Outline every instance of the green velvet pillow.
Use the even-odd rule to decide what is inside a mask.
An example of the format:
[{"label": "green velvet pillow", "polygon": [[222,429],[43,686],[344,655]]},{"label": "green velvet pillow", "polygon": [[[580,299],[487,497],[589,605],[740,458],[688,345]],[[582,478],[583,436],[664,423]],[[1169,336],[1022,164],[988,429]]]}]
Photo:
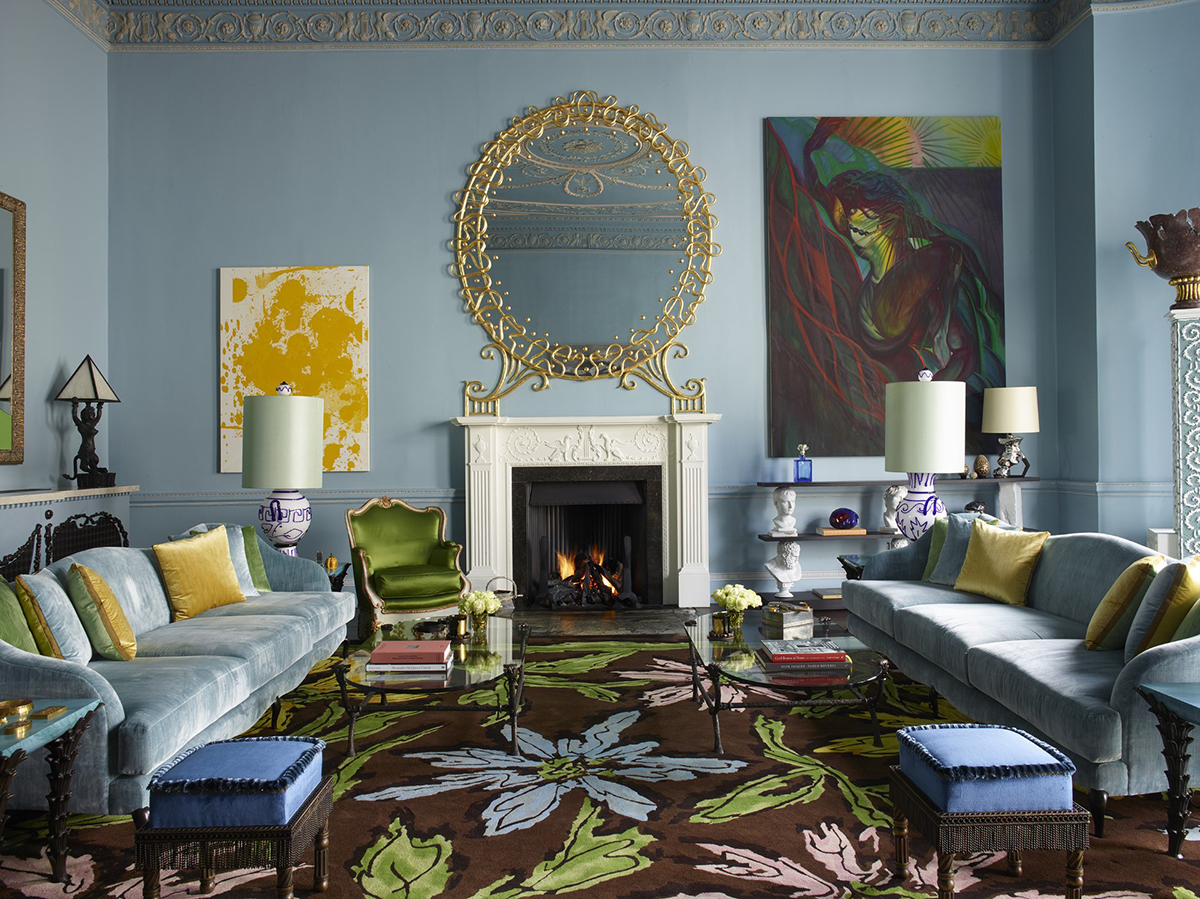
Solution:
[{"label": "green velvet pillow", "polygon": [[1193,607],[1200,598],[1200,559],[1194,557],[1168,564],[1158,573],[1134,617],[1125,646],[1125,659],[1127,663],[1136,655],[1150,648],[1172,641]]},{"label": "green velvet pillow", "polygon": [[931,529],[932,534],[927,562],[921,579],[928,582],[933,572],[936,567],[946,539],[948,524],[948,518],[944,516],[935,519]]},{"label": "green velvet pillow", "polygon": [[68,593],[94,649],[103,658],[114,661],[134,660],[137,650],[136,637],[114,593],[102,577],[89,568],[76,563],[71,565],[68,574]]},{"label": "green velvet pillow", "polygon": [[257,535],[257,529],[253,526],[243,526],[241,529],[247,562],[253,585],[260,593],[273,592],[265,571],[265,567]]},{"label": "green velvet pillow", "polygon": [[36,655],[40,653],[17,597],[7,582],[0,580],[0,640],[14,647]]}]

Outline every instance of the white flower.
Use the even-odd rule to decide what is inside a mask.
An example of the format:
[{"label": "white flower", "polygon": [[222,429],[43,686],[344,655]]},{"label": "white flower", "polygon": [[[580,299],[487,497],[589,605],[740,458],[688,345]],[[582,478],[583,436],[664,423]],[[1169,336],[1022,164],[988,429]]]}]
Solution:
[{"label": "white flower", "polygon": [[458,604],[460,611],[466,614],[479,613],[493,614],[501,608],[501,602],[495,593],[491,591],[471,591],[459,599]]},{"label": "white flower", "polygon": [[567,793],[582,788],[595,802],[606,805],[614,813],[645,822],[655,803],[618,780],[649,782],[691,780],[703,774],[733,773],[746,765],[743,761],[703,758],[685,758],[650,755],[659,743],[650,740],[619,746],[621,732],[640,718],[639,711],[620,712],[587,730],[580,739],[568,738],[553,742],[525,728],[519,728],[519,741],[526,756],[512,756],[500,750],[479,749],[411,754],[408,758],[426,758],[438,767],[458,770],[421,784],[394,787],[356,797],[359,801],[405,801],[459,789],[480,790],[505,790],[481,813],[487,837],[530,827],[547,818]]},{"label": "white flower", "polygon": [[749,608],[756,608],[761,606],[761,599],[756,592],[739,584],[725,586],[714,592],[711,597],[716,604],[727,611],[743,611]]}]

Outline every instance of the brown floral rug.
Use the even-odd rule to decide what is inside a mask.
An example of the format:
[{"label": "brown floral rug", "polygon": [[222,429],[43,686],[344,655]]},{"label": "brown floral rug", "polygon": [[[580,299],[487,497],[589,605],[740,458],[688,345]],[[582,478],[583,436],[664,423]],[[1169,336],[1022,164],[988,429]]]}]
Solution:
[{"label": "brown floral rug", "polygon": [[[936,895],[936,865],[929,845],[917,835],[906,879],[893,877],[886,778],[897,751],[893,737],[874,747],[867,715],[843,709],[802,711],[748,710],[722,713],[723,757],[713,755],[711,718],[691,700],[686,645],[674,642],[581,640],[530,647],[521,758],[506,755],[506,725],[481,715],[410,711],[376,713],[359,720],[357,758],[345,759],[346,727],[329,661],[318,666],[286,703],[280,729],[326,740],[325,769],[337,775],[331,833],[329,897],[509,899],[567,895],[601,899],[741,899],[745,897],[926,897]],[[2,895],[102,897],[141,897],[141,880],[132,867],[132,826],[128,818],[72,818],[70,886],[47,883],[43,818],[19,812],[9,821],[0,869]],[[1165,803],[1158,797],[1113,800],[1106,834],[1085,855],[1085,896],[1109,899],[1200,899],[1200,844],[1186,842],[1184,862],[1165,856]],[[1008,876],[1003,855],[978,855],[961,859],[955,881],[963,899],[1008,896],[1024,899],[1062,895],[1065,852],[1027,853],[1021,878]],[[884,731],[932,720],[920,690],[888,691],[882,713]],[[221,873],[212,896],[275,896],[273,871]],[[164,875],[163,897],[197,895],[194,873]],[[311,858],[296,876],[298,896],[311,895]],[[942,702],[942,720],[962,720]]]}]

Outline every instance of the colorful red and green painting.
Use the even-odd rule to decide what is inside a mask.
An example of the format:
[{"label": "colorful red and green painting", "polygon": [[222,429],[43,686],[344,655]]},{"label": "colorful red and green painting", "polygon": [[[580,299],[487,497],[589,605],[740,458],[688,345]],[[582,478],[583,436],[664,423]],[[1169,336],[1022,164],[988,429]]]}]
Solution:
[{"label": "colorful red and green painting", "polygon": [[767,222],[770,408],[770,455],[791,456],[802,441],[813,454],[828,456],[882,455],[883,449],[883,387],[889,381],[914,380],[921,369],[930,368],[936,379],[967,382],[968,450],[977,453],[993,446],[979,435],[983,388],[1005,386],[1000,120],[996,117],[773,117],[765,120],[765,179]]}]

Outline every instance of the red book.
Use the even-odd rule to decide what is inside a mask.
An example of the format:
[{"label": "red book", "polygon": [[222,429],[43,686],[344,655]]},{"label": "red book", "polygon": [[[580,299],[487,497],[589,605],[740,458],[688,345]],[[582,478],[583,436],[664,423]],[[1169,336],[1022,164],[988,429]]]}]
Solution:
[{"label": "red book", "polygon": [[449,640],[426,640],[424,641],[384,641],[371,652],[370,664],[440,664],[447,661],[451,654],[451,646]]},{"label": "red book", "polygon": [[796,675],[778,676],[772,677],[772,683],[782,686],[845,686],[850,669],[847,669],[845,673],[840,676],[817,675],[811,676]]}]

